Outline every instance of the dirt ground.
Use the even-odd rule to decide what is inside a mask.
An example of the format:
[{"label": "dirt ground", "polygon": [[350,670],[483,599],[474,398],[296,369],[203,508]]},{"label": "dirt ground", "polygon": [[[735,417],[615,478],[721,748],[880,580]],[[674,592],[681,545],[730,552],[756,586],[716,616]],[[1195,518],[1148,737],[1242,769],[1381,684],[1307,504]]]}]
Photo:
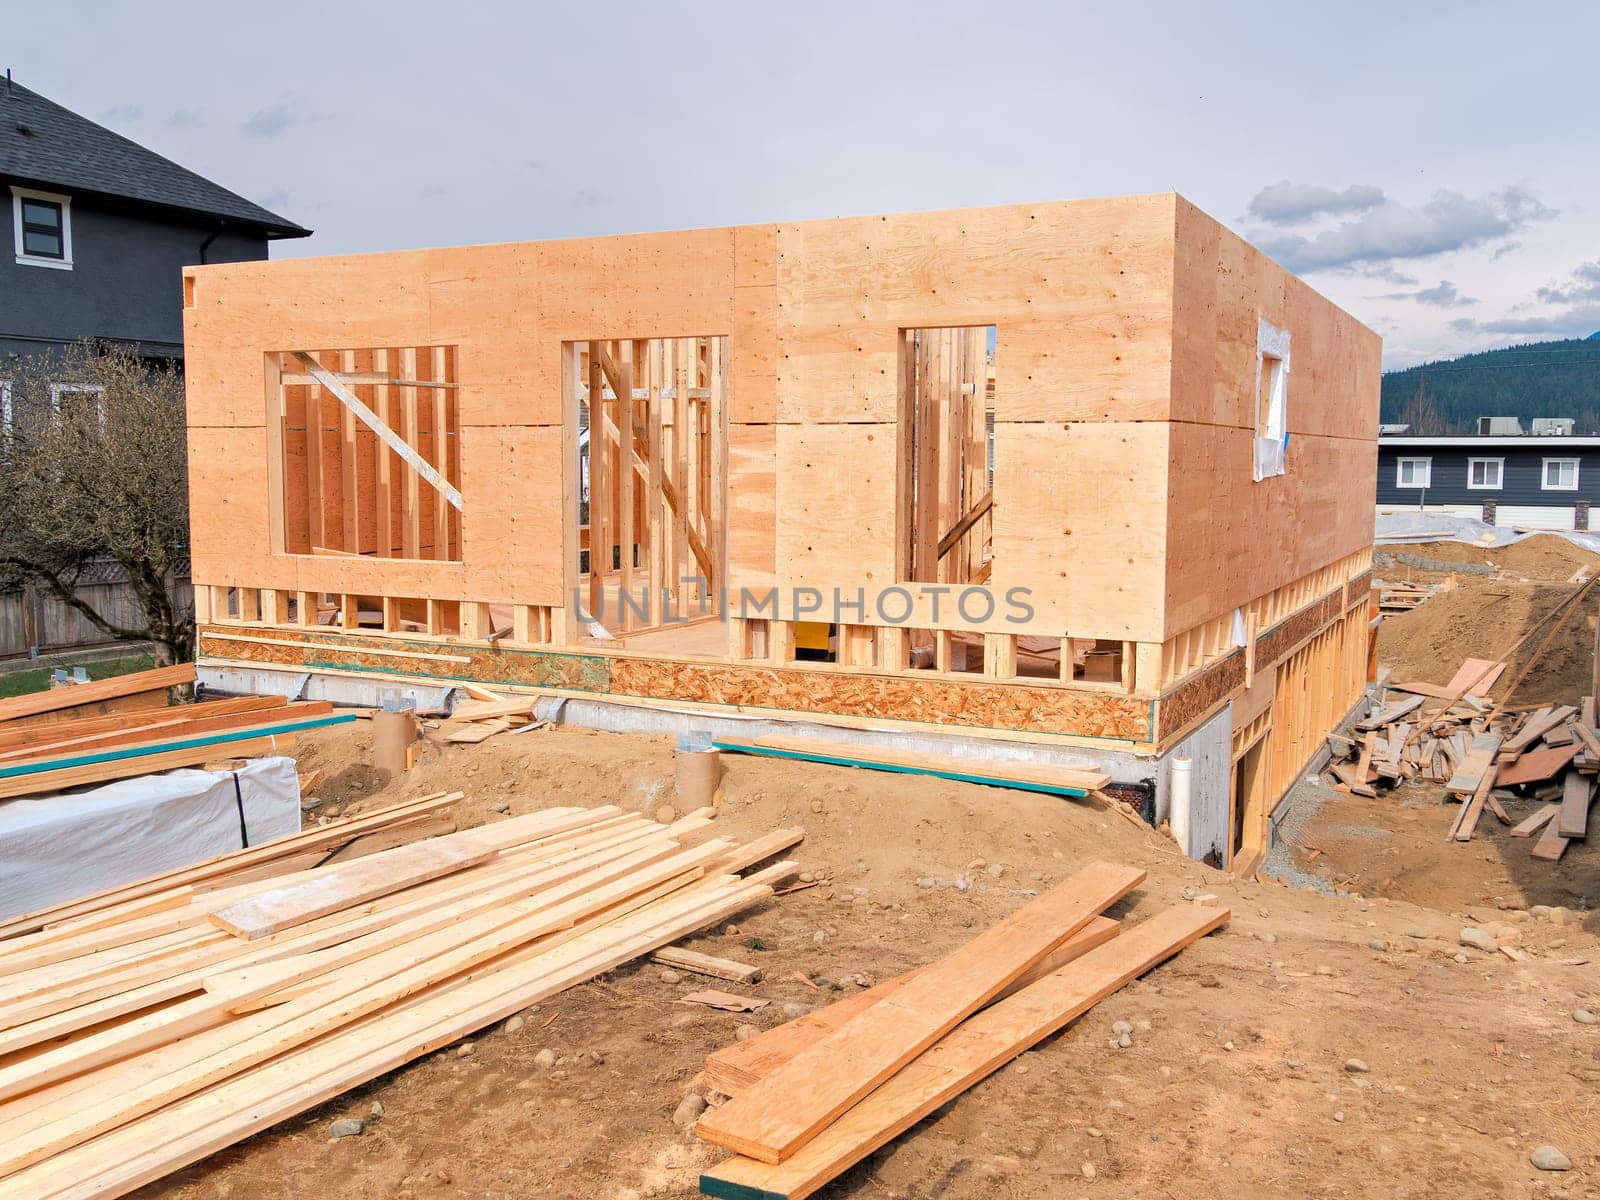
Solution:
[{"label": "dirt ground", "polygon": [[[1375,556],[1375,577],[1388,582],[1403,580],[1442,585],[1442,589],[1414,611],[1387,615],[1379,635],[1379,665],[1390,668],[1394,681],[1446,683],[1464,657],[1508,661],[1507,671],[1491,694],[1500,700],[1549,629],[1540,628],[1507,658],[1507,654],[1535,623],[1576,591],[1578,572],[1592,576],[1600,558],[1555,535],[1536,535],[1499,550],[1449,542],[1379,548]],[[1579,697],[1591,689],[1596,606],[1590,603],[1566,622],[1516,691],[1515,703],[1530,703]],[[1415,561],[1492,568],[1490,575],[1417,567]]]},{"label": "dirt ground", "polygon": [[[808,833],[795,856],[830,882],[776,899],[687,944],[764,965],[767,979],[747,991],[778,1002],[749,1017],[677,1004],[704,981],[663,982],[661,968],[638,962],[530,1010],[517,1033],[498,1026],[472,1039],[469,1055],[452,1046],[137,1193],[145,1200],[308,1197],[330,1200],[692,1197],[699,1169],[717,1159],[670,1119],[707,1053],[731,1041],[739,1023],[777,1024],[787,1003],[809,1008],[942,954],[1096,857],[1140,865],[1148,881],[1112,914],[1137,920],[1198,890],[1217,893],[1234,911],[1230,925],[1122,991],[827,1187],[824,1198],[1111,1197],[1592,1197],[1600,1185],[1600,1028],[1574,1022],[1575,1008],[1600,1008],[1596,919],[1559,926],[1495,904],[1558,894],[1507,885],[1493,832],[1469,848],[1443,847],[1441,813],[1401,800],[1338,810],[1340,821],[1396,831],[1357,853],[1325,836],[1325,863],[1356,876],[1370,900],[1234,879],[1180,857],[1164,837],[1090,804],[948,782],[800,763],[729,757],[717,833],[750,836],[795,823]],[[463,824],[555,805],[611,803],[648,810],[672,798],[670,740],[549,728],[469,746],[429,746],[414,772],[390,782],[365,767],[369,726],[361,722],[304,740],[301,764],[328,771],[317,791],[327,807],[358,811],[402,797],[460,788]],[[1521,963],[1457,946],[1467,920],[1515,924],[1534,959]],[[1389,845],[1410,839],[1462,868],[1449,885],[1383,858]],[[1528,1154],[1543,1143],[1559,1145],[1576,1167],[1564,1175],[1534,1171]],[[376,1101],[383,1116],[358,1138],[328,1139],[332,1119],[368,1115]],[[1576,905],[1594,861],[1568,857],[1559,894]],[[1132,1049],[1116,1049],[1109,1028],[1119,1018],[1135,1024]],[[789,974],[839,981],[840,990],[812,991]],[[554,1069],[539,1070],[533,1057],[546,1046],[561,1056]]]}]

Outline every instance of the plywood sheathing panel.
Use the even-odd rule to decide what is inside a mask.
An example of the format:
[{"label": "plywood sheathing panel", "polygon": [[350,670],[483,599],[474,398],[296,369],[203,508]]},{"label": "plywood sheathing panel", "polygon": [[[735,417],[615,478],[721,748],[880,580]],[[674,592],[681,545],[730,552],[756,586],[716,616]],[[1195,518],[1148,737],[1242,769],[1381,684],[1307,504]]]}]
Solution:
[{"label": "plywood sheathing panel", "polygon": [[1168,426],[1159,422],[1065,422],[1026,424],[997,421],[995,431],[994,581],[998,587],[1027,587],[1037,618],[1026,630],[1012,625],[1007,631],[1056,636],[1097,637],[1162,642],[1162,612],[1153,598],[1159,593],[1165,558],[1165,510],[1160,491],[1168,464]]},{"label": "plywood sheathing panel", "polygon": [[[689,662],[649,658],[518,650],[355,634],[329,635],[299,630],[274,638],[271,631],[253,629],[245,641],[227,627],[203,626],[202,658],[265,663],[299,668],[381,673],[585,692],[621,698],[676,700],[784,711],[1057,734],[1132,743],[1147,742],[1151,732],[1151,701],[1119,694],[831,671]],[[447,654],[467,661],[387,657],[384,650]]]},{"label": "plywood sheathing panel", "polygon": [[[463,521],[464,588],[454,596],[552,606],[562,604],[562,432],[559,426],[510,426],[497,428],[468,426],[462,429],[463,494],[469,503]],[[395,594],[429,596],[433,593],[396,587]]]},{"label": "plywood sheathing panel", "polygon": [[[778,420],[789,422],[894,422],[897,413],[896,332],[905,328],[998,325],[997,398],[1001,418],[1017,420],[1098,420],[1139,407],[1138,419],[1165,418],[1172,308],[1173,195],[1160,195],[850,219],[779,226],[777,233],[779,324]],[[1011,330],[1020,329],[1015,367],[1006,362]]]},{"label": "plywood sheathing panel", "polygon": [[1166,616],[1162,639],[1190,629],[1371,544],[1376,462],[1375,443],[1313,435],[1292,436],[1287,447],[1287,473],[1256,482],[1250,476],[1254,433],[1250,428],[1169,423],[1167,523]]},{"label": "plywood sheathing panel", "polygon": [[1261,252],[1180,197],[1176,202],[1176,235],[1172,339],[1171,420],[1254,429],[1258,322],[1261,317],[1291,334],[1291,358],[1287,420],[1290,434],[1313,434],[1376,442],[1381,338]]},{"label": "plywood sheathing panel", "polygon": [[777,453],[777,429],[776,425],[734,424],[728,429],[728,458],[729,462],[727,564],[729,590],[747,589],[757,598],[776,585],[777,493],[776,457]]},{"label": "plywood sheathing panel", "polygon": [[776,426],[777,498],[776,535],[778,575],[784,587],[812,587],[830,597],[835,586],[853,595],[857,588],[876,589],[893,584],[896,563],[895,508],[897,501],[897,450],[894,426],[822,424],[786,425]]}]

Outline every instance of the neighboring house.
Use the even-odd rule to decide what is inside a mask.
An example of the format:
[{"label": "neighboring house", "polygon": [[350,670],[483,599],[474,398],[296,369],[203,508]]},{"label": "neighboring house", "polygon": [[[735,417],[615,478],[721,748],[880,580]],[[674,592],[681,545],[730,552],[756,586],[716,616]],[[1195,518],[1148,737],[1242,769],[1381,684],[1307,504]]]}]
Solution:
[{"label": "neighboring house", "polygon": [[0,195],[9,207],[12,253],[0,254],[0,389],[4,386],[8,362],[90,337],[130,344],[152,358],[182,360],[182,268],[196,264],[266,259],[269,240],[309,236],[307,230],[16,83],[0,82]]},{"label": "neighboring house", "polygon": [[1590,529],[1590,506],[1600,504],[1600,437],[1534,433],[1506,435],[1429,437],[1380,436],[1377,503],[1379,512],[1406,509],[1473,517],[1501,526],[1552,529]]}]

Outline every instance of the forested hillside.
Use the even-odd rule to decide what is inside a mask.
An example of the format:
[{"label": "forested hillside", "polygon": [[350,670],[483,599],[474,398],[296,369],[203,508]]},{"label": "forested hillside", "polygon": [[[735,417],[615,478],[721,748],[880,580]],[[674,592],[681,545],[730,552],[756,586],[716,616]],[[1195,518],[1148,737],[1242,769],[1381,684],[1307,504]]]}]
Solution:
[{"label": "forested hillside", "polygon": [[1411,424],[1411,433],[1429,435],[1473,433],[1479,416],[1512,416],[1522,418],[1525,429],[1531,417],[1574,417],[1576,433],[1600,433],[1600,333],[1587,339],[1543,342],[1478,353],[1386,374],[1382,381],[1382,422]]}]

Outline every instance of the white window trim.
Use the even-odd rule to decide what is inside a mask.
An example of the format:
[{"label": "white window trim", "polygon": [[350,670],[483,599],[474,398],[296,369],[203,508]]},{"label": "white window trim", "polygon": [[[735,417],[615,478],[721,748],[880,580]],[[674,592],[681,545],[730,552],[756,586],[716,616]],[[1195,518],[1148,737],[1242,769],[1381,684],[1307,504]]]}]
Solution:
[{"label": "white window trim", "polygon": [[[1473,457],[1468,459],[1467,486],[1468,490],[1503,490],[1504,458],[1480,457]],[[1495,480],[1494,484],[1473,482],[1473,467],[1480,463],[1495,463]]]},{"label": "white window trim", "polygon": [[[53,383],[49,384],[49,399],[52,412],[59,413],[61,404],[61,396],[67,394],[90,393],[102,398],[105,390],[102,385],[86,384]],[[96,400],[97,415],[102,425],[105,420],[104,398]]]},{"label": "white window trim", "polygon": [[[1567,457],[1542,459],[1541,476],[1541,491],[1575,491],[1579,490],[1580,459]],[[1572,467],[1573,480],[1570,485],[1550,484],[1549,479],[1549,466],[1554,463],[1570,463]]]},{"label": "white window trim", "polygon": [[[1290,335],[1288,331],[1279,329],[1264,318],[1258,318],[1258,339],[1255,380],[1252,399],[1255,410],[1254,419],[1256,424],[1253,459],[1253,475],[1256,482],[1286,473],[1287,425],[1287,394],[1290,364]],[[1267,399],[1267,418],[1263,426],[1261,397],[1262,375],[1268,358],[1278,361],[1278,369],[1272,381],[1272,393]]]},{"label": "white window trim", "polygon": [[[1431,457],[1408,456],[1397,458],[1396,463],[1396,487],[1405,489],[1424,490],[1431,486]],[[1409,463],[1423,463],[1421,482],[1406,482],[1404,478],[1404,466]]]},{"label": "white window trim", "polygon": [[[14,240],[15,260],[16,264],[67,270],[73,269],[73,249],[71,229],[71,198],[65,195],[32,190],[12,185],[14,228]],[[62,238],[63,258],[58,259],[29,254],[24,251],[22,205],[23,199],[33,199],[61,204],[62,211]]]}]

